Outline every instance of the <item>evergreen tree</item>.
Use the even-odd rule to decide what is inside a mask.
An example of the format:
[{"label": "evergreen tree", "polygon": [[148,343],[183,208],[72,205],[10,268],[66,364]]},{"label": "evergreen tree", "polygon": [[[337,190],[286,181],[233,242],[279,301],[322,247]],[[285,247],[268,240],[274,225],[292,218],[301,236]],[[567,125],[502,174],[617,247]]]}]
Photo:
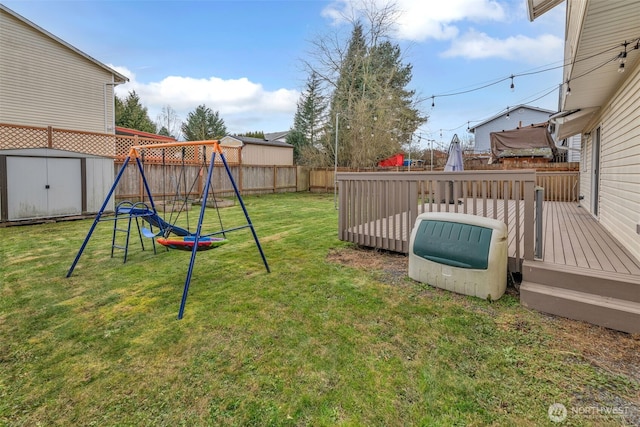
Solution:
[{"label": "evergreen tree", "polygon": [[188,141],[198,141],[219,139],[227,134],[227,130],[223,119],[220,118],[218,111],[214,112],[203,104],[188,114],[186,123],[183,124],[181,129],[184,137]]},{"label": "evergreen tree", "polygon": [[127,128],[151,133],[155,133],[157,129],[155,124],[148,116],[147,108],[142,105],[139,97],[135,91],[131,91],[123,102],[116,97],[115,112],[116,110],[116,126],[119,126]]},{"label": "evergreen tree", "polygon": [[369,38],[377,43],[367,46],[362,25],[356,22],[353,29],[351,38],[332,101],[332,114],[339,117],[338,141],[338,160],[340,165],[355,167],[369,167],[374,165],[380,160],[401,151],[403,144],[408,144],[413,133],[426,120],[415,106],[415,92],[406,88],[412,78],[412,67],[402,63],[400,47],[378,36]]},{"label": "evergreen tree", "polygon": [[248,132],[244,134],[240,134],[239,136],[251,137],[253,138],[264,139],[265,137],[265,136],[263,131],[256,131],[254,132]]},{"label": "evergreen tree", "polygon": [[305,60],[306,65],[310,71],[320,76],[323,84],[331,87],[329,119],[326,124],[314,161],[318,165],[333,165],[337,158],[338,165],[352,167],[373,167],[379,160],[401,151],[408,145],[415,130],[428,119],[418,109],[421,102],[414,91],[408,88],[412,77],[412,66],[404,63],[400,46],[391,42],[390,35],[400,13],[395,4],[391,2],[383,4],[371,1],[358,3],[357,11],[366,22],[362,23],[357,17],[342,16],[352,22],[350,38],[343,43],[338,34],[328,37],[320,37],[312,42],[317,50],[311,54],[315,61]]},{"label": "evergreen tree", "polygon": [[162,126],[160,130],[156,133],[159,135],[165,136],[172,137],[172,136],[169,132],[165,126]]},{"label": "evergreen tree", "polygon": [[302,152],[305,147],[315,147],[319,140],[324,128],[326,119],[325,111],[327,106],[320,85],[320,80],[316,74],[312,73],[307,82],[305,91],[302,93],[297,105],[297,110],[294,117],[294,125],[287,137],[287,142],[294,146],[294,161],[297,163],[305,163],[302,157]]}]

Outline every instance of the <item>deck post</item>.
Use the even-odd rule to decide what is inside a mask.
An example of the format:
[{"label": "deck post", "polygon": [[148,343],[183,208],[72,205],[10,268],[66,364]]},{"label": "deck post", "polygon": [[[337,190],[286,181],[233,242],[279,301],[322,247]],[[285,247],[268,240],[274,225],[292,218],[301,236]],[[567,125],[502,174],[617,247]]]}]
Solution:
[{"label": "deck post", "polygon": [[543,204],[544,188],[540,187],[535,187],[535,208],[536,212],[535,223],[536,230],[535,245],[535,250],[534,257],[538,259],[543,259]]},{"label": "deck post", "polygon": [[524,183],[524,251],[523,255],[525,260],[534,260],[534,244],[535,212],[534,208],[535,188],[535,171],[533,180],[525,180]]}]

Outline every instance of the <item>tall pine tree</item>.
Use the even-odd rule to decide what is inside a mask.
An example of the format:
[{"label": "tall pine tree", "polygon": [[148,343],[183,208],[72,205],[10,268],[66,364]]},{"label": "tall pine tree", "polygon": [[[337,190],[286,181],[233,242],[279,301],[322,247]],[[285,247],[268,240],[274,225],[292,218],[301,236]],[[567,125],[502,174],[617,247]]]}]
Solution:
[{"label": "tall pine tree", "polygon": [[182,131],[183,135],[187,141],[198,141],[219,139],[227,134],[227,130],[223,119],[219,117],[218,111],[214,112],[203,104],[198,106],[195,110],[189,113],[187,117],[187,121],[182,125]]},{"label": "tall pine tree", "polygon": [[321,137],[326,120],[325,111],[327,107],[325,99],[322,93],[321,83],[316,73],[312,73],[307,81],[305,90],[298,101],[297,106],[297,110],[295,114],[293,127],[287,137],[287,142],[294,146],[294,161],[297,163],[305,163],[303,153],[306,150],[313,150]]}]

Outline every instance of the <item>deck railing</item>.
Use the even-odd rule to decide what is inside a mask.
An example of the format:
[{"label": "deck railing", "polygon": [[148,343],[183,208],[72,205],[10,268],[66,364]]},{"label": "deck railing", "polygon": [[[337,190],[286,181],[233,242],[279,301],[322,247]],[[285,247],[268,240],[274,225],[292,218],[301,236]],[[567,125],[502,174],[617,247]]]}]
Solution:
[{"label": "deck railing", "polygon": [[510,171],[419,172],[381,173],[338,173],[339,191],[339,239],[360,245],[408,254],[410,234],[418,214],[425,212],[457,212],[483,216],[497,219],[505,223],[509,230],[510,265],[513,271],[520,272],[523,259],[534,260],[535,201],[536,172],[531,169]]}]

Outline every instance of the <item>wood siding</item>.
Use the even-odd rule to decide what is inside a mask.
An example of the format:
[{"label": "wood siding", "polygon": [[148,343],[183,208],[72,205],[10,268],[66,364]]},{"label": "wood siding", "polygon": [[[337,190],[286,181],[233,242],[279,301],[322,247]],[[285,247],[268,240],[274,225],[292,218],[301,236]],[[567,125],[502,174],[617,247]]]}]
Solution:
[{"label": "wood siding", "polygon": [[113,133],[113,86],[106,83],[112,83],[113,75],[96,64],[52,38],[3,11],[0,12],[0,97],[2,104],[0,111],[0,122],[36,126],[52,125],[82,131]]},{"label": "wood siding", "polygon": [[640,66],[633,69],[633,74],[618,91],[611,101],[603,110],[601,125],[600,192],[599,217],[601,224],[633,254],[636,258],[640,258],[640,237],[636,228],[640,222]]},{"label": "wood siding", "polygon": [[244,144],[241,154],[242,158],[242,163],[246,165],[278,165],[289,166],[293,165],[293,147],[281,147],[268,145]]}]

